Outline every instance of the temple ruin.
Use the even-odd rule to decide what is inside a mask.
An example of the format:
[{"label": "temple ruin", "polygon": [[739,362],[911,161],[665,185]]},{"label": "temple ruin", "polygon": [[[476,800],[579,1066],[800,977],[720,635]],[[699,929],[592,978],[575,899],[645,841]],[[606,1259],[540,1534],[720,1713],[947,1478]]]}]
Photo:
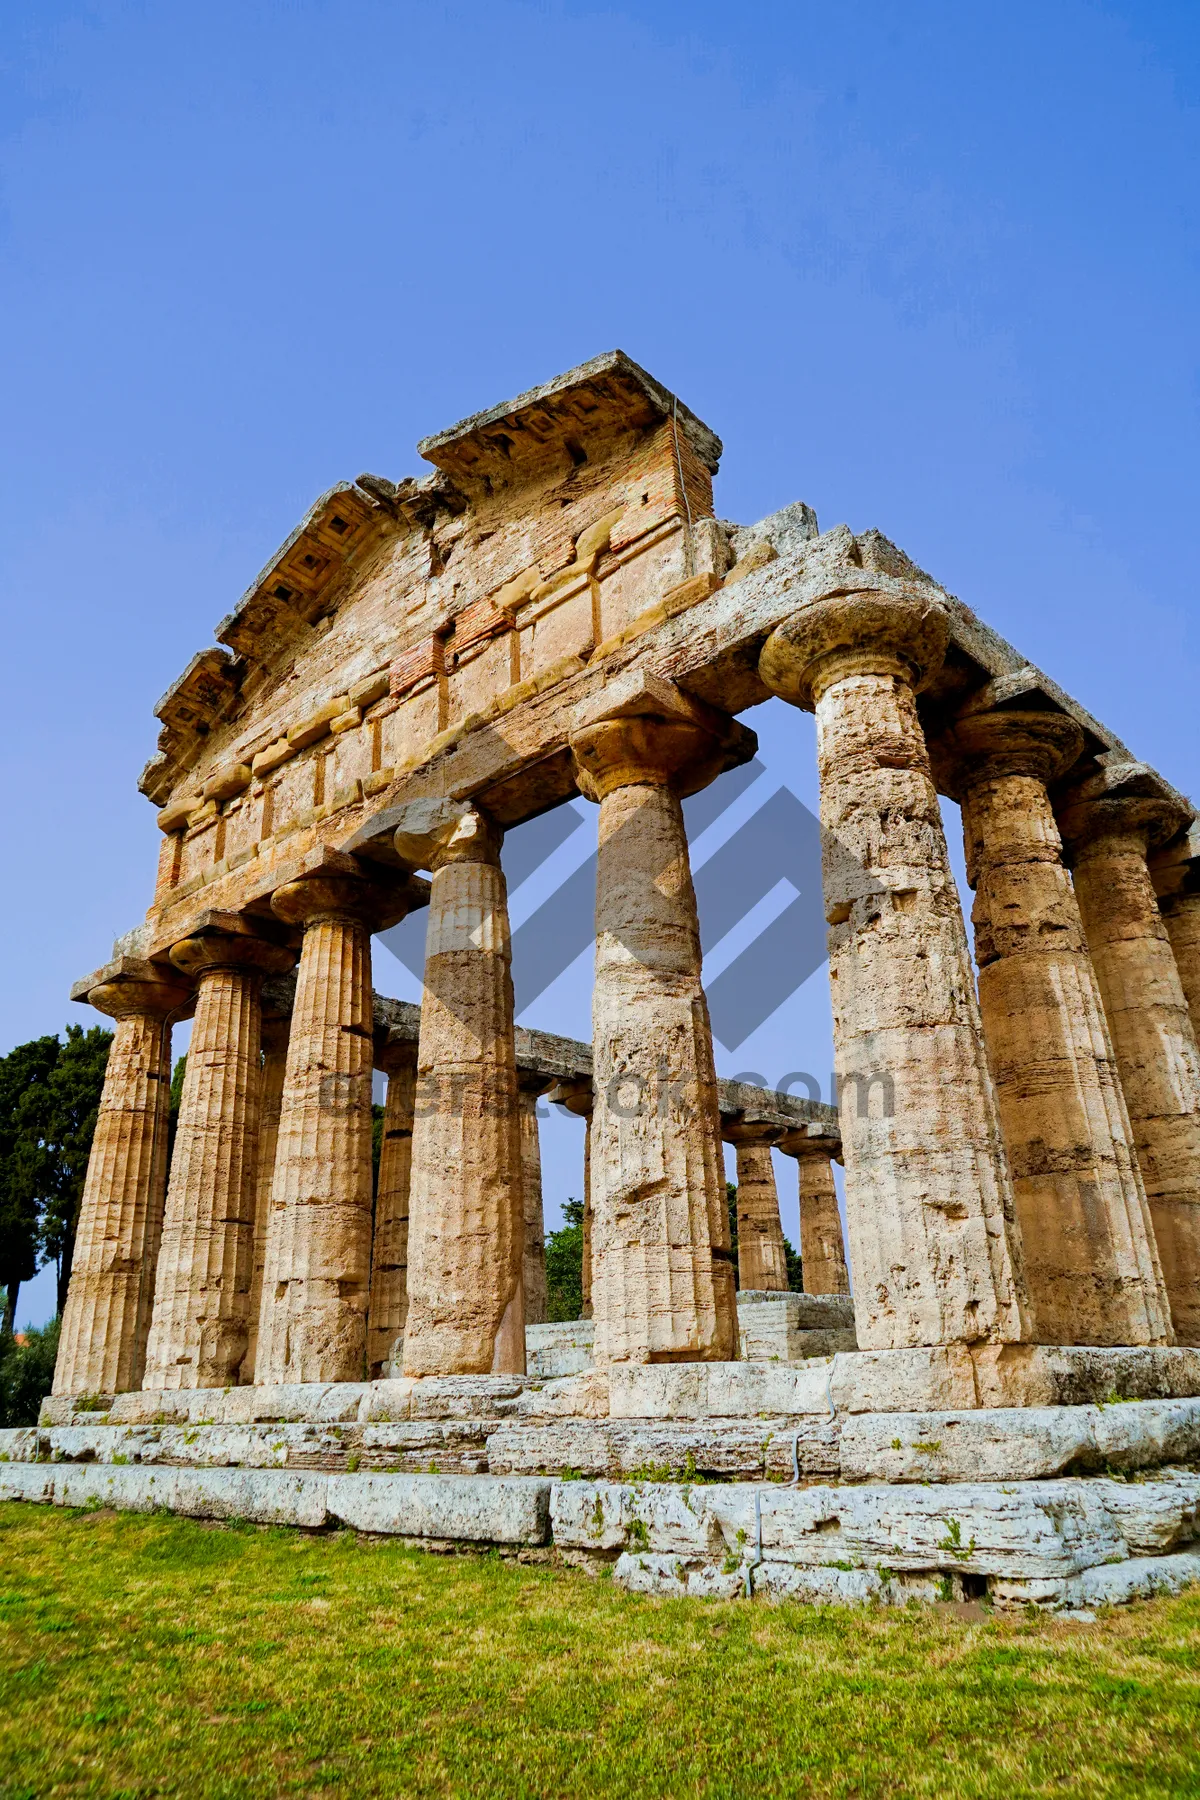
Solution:
[{"label": "temple ruin", "polygon": [[[425,477],[344,481],[322,496],[158,705],[159,746],[140,778],[162,833],[150,910],[72,995],[113,1018],[116,1030],[81,1214],[53,1395],[36,1430],[9,1434],[0,1494],[71,1504],[88,1499],[558,1554],[646,1591],[836,1599],[989,1594],[996,1603],[1075,1607],[1182,1583],[1200,1571],[1200,837],[1191,803],[878,531],[827,530],[802,502],[746,527],[713,514],[720,441],[687,407],[619,351],[422,441]],[[839,1111],[716,1079],[682,800],[754,756],[753,708],[773,696],[815,714]],[[599,809],[592,1045],[515,1026],[504,833],[581,793]],[[586,1120],[585,1318],[547,1324],[536,1105],[544,1095]],[[421,1008],[374,995],[370,940],[415,909],[428,909]],[[805,1293],[789,1295],[772,1150],[796,1159]],[[960,804],[972,905],[973,956],[948,855],[938,795]],[[171,1024],[194,1020],[173,1154],[166,1156]],[[389,1082],[378,1184],[371,1177],[373,1071]],[[721,1142],[736,1146],[738,1292]],[[844,1164],[845,1244],[830,1159]]]}]

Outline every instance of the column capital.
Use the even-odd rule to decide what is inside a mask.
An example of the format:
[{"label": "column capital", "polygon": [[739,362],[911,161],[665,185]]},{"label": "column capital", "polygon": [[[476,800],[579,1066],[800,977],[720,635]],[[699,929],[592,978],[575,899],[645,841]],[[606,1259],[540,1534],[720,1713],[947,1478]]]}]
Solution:
[{"label": "column capital", "polygon": [[586,798],[598,802],[621,787],[637,785],[668,787],[680,798],[705,786],[727,767],[748,759],[758,747],[755,735],[732,718],[694,699],[670,682],[647,673],[632,672],[607,687],[575,715],[569,737],[577,785]]},{"label": "column capital", "polygon": [[404,918],[417,902],[411,881],[403,877],[390,881],[375,881],[364,876],[313,874],[284,883],[271,894],[270,901],[274,916],[288,924],[307,926],[324,919],[348,919],[365,924],[371,932],[382,930]]},{"label": "column capital", "polygon": [[1091,845],[1106,839],[1133,838],[1143,855],[1170,839],[1179,828],[1178,806],[1164,795],[1092,791],[1093,783],[1088,783],[1066,797],[1056,816],[1062,839],[1074,859]]},{"label": "column capital", "polygon": [[593,1111],[594,1096],[591,1078],[558,1081],[549,1092],[549,1103],[561,1106],[576,1116],[590,1119]]},{"label": "column capital", "polygon": [[743,1117],[721,1119],[721,1134],[724,1140],[735,1145],[752,1144],[778,1145],[785,1134],[785,1127],[773,1121]]},{"label": "column capital", "polygon": [[495,866],[499,864],[504,831],[486,812],[471,802],[445,797],[427,797],[409,802],[401,809],[393,838],[394,848],[402,860],[412,869],[427,868],[433,872],[454,862],[478,862]]},{"label": "column capital", "polygon": [[1060,778],[1078,759],[1084,748],[1084,733],[1077,723],[1061,712],[994,708],[960,717],[929,747],[937,788],[957,800],[981,783],[1012,776],[1034,778],[1046,785]]},{"label": "column capital", "polygon": [[416,1040],[399,1038],[392,1036],[381,1042],[377,1037],[374,1052],[374,1066],[390,1076],[401,1073],[415,1067],[418,1047]]},{"label": "column capital", "polygon": [[131,958],[122,958],[99,970],[71,988],[71,997],[90,1005],[108,1016],[119,1019],[136,1015],[164,1019],[188,1007],[192,998],[192,988],[175,969]]},{"label": "column capital", "polygon": [[203,922],[200,929],[173,945],[169,953],[171,962],[176,968],[196,980],[217,969],[229,968],[266,975],[284,973],[294,966],[297,958],[294,950],[243,925],[240,917],[235,915],[233,927],[223,922]]},{"label": "column capital", "polygon": [[831,1134],[813,1134],[802,1130],[786,1131],[775,1146],[783,1153],[797,1160],[822,1158],[828,1160],[841,1160],[841,1139]]},{"label": "column capital", "polygon": [[941,669],[949,639],[949,618],[946,609],[925,593],[896,584],[888,588],[827,596],[803,608],[769,635],[760,657],[759,674],[771,692],[806,710],[813,710],[824,692],[833,684],[855,674],[896,675],[920,691]]}]

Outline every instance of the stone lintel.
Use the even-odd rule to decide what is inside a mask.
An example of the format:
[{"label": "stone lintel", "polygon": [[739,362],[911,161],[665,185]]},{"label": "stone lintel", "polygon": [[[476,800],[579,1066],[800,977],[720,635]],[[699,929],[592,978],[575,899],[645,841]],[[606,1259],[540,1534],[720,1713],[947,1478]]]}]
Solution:
[{"label": "stone lintel", "polygon": [[588,443],[623,430],[642,430],[670,416],[697,456],[715,475],[722,451],[721,440],[668,390],[619,349],[590,360],[540,386],[470,416],[418,442],[418,454],[454,477],[478,483],[484,474],[500,471],[508,481],[514,464],[541,462],[554,449],[576,462],[583,460]]}]

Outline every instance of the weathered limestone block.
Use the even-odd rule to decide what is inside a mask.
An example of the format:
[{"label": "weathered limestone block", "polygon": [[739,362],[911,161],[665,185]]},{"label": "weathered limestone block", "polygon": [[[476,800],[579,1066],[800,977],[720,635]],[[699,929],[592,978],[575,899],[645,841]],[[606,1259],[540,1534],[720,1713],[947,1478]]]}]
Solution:
[{"label": "weathered limestone block", "polygon": [[789,1286],[781,1218],[771,1150],[780,1133],[779,1127],[743,1120],[724,1124],[724,1135],[736,1148],[739,1289],[785,1292]]},{"label": "weathered limestone block", "polygon": [[629,1364],[610,1367],[610,1413],[613,1418],[650,1418],[659,1419],[756,1417],[762,1415],[794,1416],[813,1413],[832,1414],[827,1384],[834,1364],[826,1360],[814,1359],[796,1367],[778,1363],[734,1363],[652,1366]]},{"label": "weathered limestone block", "polygon": [[550,1079],[533,1071],[519,1074],[518,1086],[521,1165],[524,1228],[523,1245],[523,1284],[525,1325],[542,1324],[546,1321],[547,1297],[541,1155],[537,1108],[538,1100],[552,1085]]},{"label": "weathered limestone block", "polygon": [[270,1200],[286,1069],[290,1019],[264,1015],[262,1021],[262,1058],[258,1170],[256,1184],[255,1213],[247,1347],[240,1378],[245,1385],[255,1381],[258,1332],[270,1215]]},{"label": "weathered limestone block", "polygon": [[591,1320],[580,1319],[576,1321],[552,1322],[526,1326],[527,1369],[530,1375],[545,1378],[571,1376],[591,1369],[594,1338],[594,1326]]},{"label": "weathered limestone block", "polygon": [[1065,869],[1047,786],[1078,759],[1084,741],[1079,727],[1062,713],[989,711],[962,719],[937,748],[949,791],[962,800],[968,878],[977,893],[973,913],[983,1028],[1012,1176],[1036,1336],[1041,1343],[1130,1344],[1169,1342],[1174,1338],[1150,1217],[1099,991],[1072,882]]},{"label": "weathered limestone block", "polygon": [[704,785],[723,759],[719,722],[662,683],[642,682],[597,717],[580,720],[571,740],[581,792],[600,803],[595,986],[593,995],[594,1103],[591,1132],[592,1283],[597,1365],[728,1359],[737,1354],[734,1288],[710,1022],[702,985],[699,931],[679,794]]},{"label": "weathered limestone block", "polygon": [[172,962],[197,982],[196,1012],[187,1060],[165,1210],[143,1386],[151,1390],[224,1387],[235,1384],[247,1350],[254,1230],[259,1170],[259,1125],[261,1094],[261,986],[264,975],[289,969],[295,957],[282,946],[216,926],[179,943],[171,952]]},{"label": "weathered limestone block", "polygon": [[1165,1401],[1135,1401],[1113,1406],[1071,1406],[943,1412],[861,1414],[846,1420],[841,1433],[841,1466],[844,1479],[906,1482],[980,1480],[1028,1480],[1108,1468],[1135,1469],[1195,1459],[1200,1452],[1200,1399]]},{"label": "weathered limestone block", "polygon": [[88,1002],[116,1020],[81,1204],[70,1283],[55,1371],[54,1394],[112,1393],[140,1386],[153,1300],[167,1174],[167,1125],[171,1069],[169,1017],[187,1003],[188,987],[147,964],[140,979],[125,978],[91,989]]},{"label": "weathered limestone block", "polygon": [[801,1258],[805,1293],[817,1295],[848,1294],[850,1290],[839,1207],[832,1167],[831,1146],[827,1139],[801,1132],[788,1132],[780,1141],[779,1148],[798,1162]]},{"label": "weathered limestone block", "polygon": [[[803,609],[770,636],[760,659],[760,675],[775,694],[816,711],[836,1062],[841,1094],[847,1213],[859,1343],[870,1348],[1017,1340],[1028,1334],[1019,1236],[993,1089],[985,1060],[973,974],[914,693],[942,664],[948,637],[947,614],[924,595],[895,584],[887,590],[825,599]],[[851,1107],[850,1093],[874,1085],[884,1101]]]},{"label": "weathered limestone block", "polygon": [[1154,797],[1089,792],[1086,787],[1065,807],[1059,822],[1071,852],[1074,885],[1106,1013],[1153,1224],[1155,1238],[1177,1339],[1181,1344],[1200,1344],[1200,1051],[1169,938],[1159,911],[1147,863],[1149,842],[1175,829],[1175,809]]},{"label": "weathered limestone block", "polygon": [[1200,1581],[1200,1553],[1194,1550],[1156,1557],[1137,1557],[1118,1564],[1094,1567],[1084,1570],[1078,1579],[1078,1591],[1068,1596],[1073,1603],[1085,1607],[1121,1604],[1136,1599],[1147,1599],[1159,1594],[1175,1594]]},{"label": "weathered limestone block", "polygon": [[501,832],[476,807],[452,801],[417,801],[407,807],[394,839],[400,857],[432,872],[412,1152],[408,1270],[409,1306],[405,1329],[404,1371],[407,1376],[521,1372],[525,1366],[523,1293],[524,1213],[507,896],[500,860]]},{"label": "weathered limestone block", "polygon": [[812,1358],[829,1358],[838,1353],[857,1349],[852,1303],[849,1294],[757,1293],[743,1289],[738,1293],[738,1316],[741,1359],[753,1362],[779,1360],[793,1364]]},{"label": "weathered limestone block", "polygon": [[947,1411],[972,1408],[1076,1406],[1116,1399],[1183,1398],[1200,1395],[1200,1351],[1176,1346],[1103,1347],[981,1344],[892,1351],[865,1351],[836,1357],[830,1376],[830,1389],[836,1408],[853,1413]]},{"label": "weathered limestone block", "polygon": [[375,1207],[367,1343],[368,1374],[372,1380],[380,1378],[391,1359],[396,1341],[405,1330],[408,1302],[407,1280],[410,1183],[416,1076],[416,1046],[395,1045],[379,1053],[388,1077]]},{"label": "weathered limestone block", "polygon": [[548,1542],[551,1483],[547,1480],[416,1474],[350,1474],[329,1476],[328,1503],[331,1513],[353,1529],[445,1541],[538,1545]]},{"label": "weathered limestone block", "polygon": [[609,1382],[607,1373],[589,1368],[583,1372],[530,1383],[517,1401],[515,1410],[518,1417],[545,1418],[549,1417],[606,1418],[609,1413]]},{"label": "weathered limestone block", "polygon": [[9,1427],[0,1429],[0,1462],[29,1462],[37,1459],[39,1433],[37,1427]]},{"label": "weathered limestone block", "polygon": [[840,1474],[839,1425],[823,1419],[793,1420],[765,1417],[757,1420],[668,1422],[563,1419],[554,1423],[534,1421],[502,1424],[487,1439],[488,1468],[494,1473],[559,1473],[568,1470],[591,1477],[646,1478],[648,1470],[656,1482],[668,1476],[685,1484],[691,1476],[728,1479],[791,1478],[797,1467],[804,1479],[835,1478]]},{"label": "weathered limestone block", "polygon": [[[304,926],[278,1135],[256,1359],[256,1382],[269,1383],[351,1381],[361,1378],[364,1369],[370,1266],[372,1194],[371,1141],[372,1028],[370,931],[380,918],[381,899],[370,883],[350,876],[315,876],[287,884],[272,895],[272,908],[281,919]],[[397,901],[387,916],[403,916],[404,906]]]}]

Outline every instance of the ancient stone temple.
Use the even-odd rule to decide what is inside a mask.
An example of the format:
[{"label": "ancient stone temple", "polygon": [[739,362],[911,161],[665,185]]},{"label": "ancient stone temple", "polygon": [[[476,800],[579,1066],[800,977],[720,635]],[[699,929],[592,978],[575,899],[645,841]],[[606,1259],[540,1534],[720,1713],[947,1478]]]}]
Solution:
[{"label": "ancient stone temple", "polygon": [[[801,501],[748,527],[715,517],[719,439],[684,404],[618,351],[422,441],[423,477],[343,481],[321,497],[158,705],[159,747],[140,777],[162,835],[148,914],[73,994],[116,1020],[51,1399],[35,1432],[9,1434],[0,1492],[33,1499],[145,1506],[561,1551],[649,1591],[856,1599],[989,1592],[998,1604],[1078,1605],[1180,1583],[1200,1568],[1200,838],[1190,802],[878,531],[825,530]],[[754,756],[753,710],[772,696],[815,715],[839,1111],[717,1079],[682,801]],[[504,834],[582,793],[599,813],[592,1044],[526,1031],[515,1023]],[[555,1101],[579,1117],[586,1148],[584,1318],[547,1323],[537,1109]],[[371,938],[417,908],[427,915],[424,1001],[406,1008],[373,990]],[[788,1291],[775,1153],[797,1164],[805,1292]],[[171,1025],[195,1020],[172,1155],[167,1150]],[[973,900],[969,933],[948,856],[941,797],[959,805]],[[370,1154],[373,1071],[389,1082],[377,1179]],[[738,1244],[731,1249],[723,1144],[736,1156]],[[844,1239],[833,1162],[844,1165]]]}]

